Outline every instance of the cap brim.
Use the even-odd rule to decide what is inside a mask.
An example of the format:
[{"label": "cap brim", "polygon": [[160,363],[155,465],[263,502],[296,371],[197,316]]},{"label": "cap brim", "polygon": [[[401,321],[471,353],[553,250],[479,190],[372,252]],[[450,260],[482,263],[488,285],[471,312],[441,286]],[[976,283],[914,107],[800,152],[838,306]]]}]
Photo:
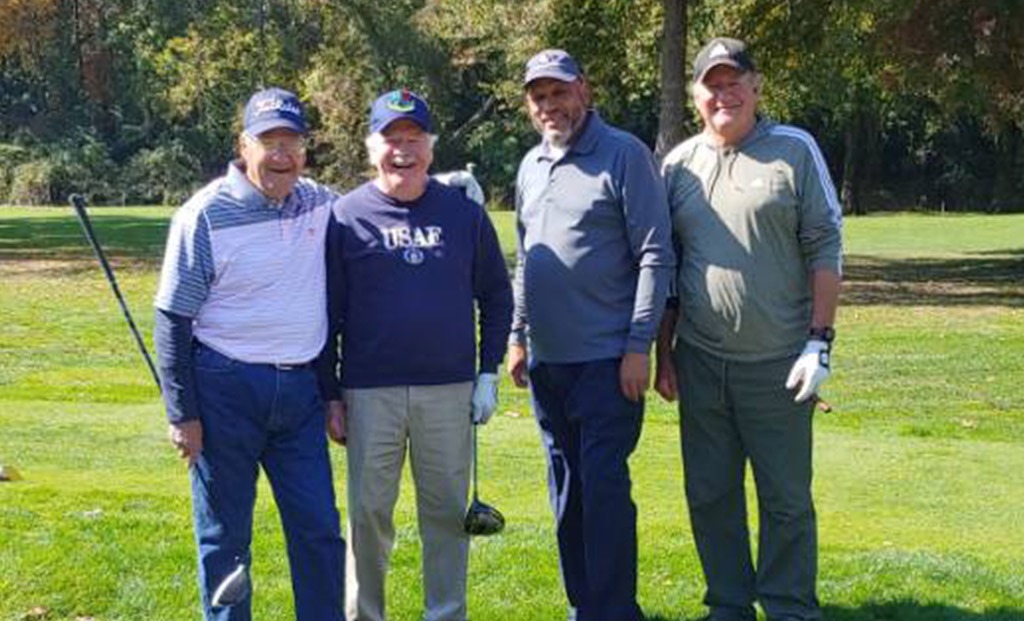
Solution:
[{"label": "cap brim", "polygon": [[421,120],[411,116],[396,116],[379,123],[370,129],[371,134],[381,133],[386,130],[389,126],[398,121],[407,120],[412,122],[417,125],[420,129],[429,134],[433,134],[433,128],[424,124]]},{"label": "cap brim", "polygon": [[701,74],[694,79],[694,83],[700,83],[711,70],[719,66],[728,66],[745,73],[747,70],[741,63],[731,58],[722,58],[720,59],[712,60],[704,69]]},{"label": "cap brim", "polygon": [[288,129],[300,134],[306,134],[308,130],[306,126],[296,121],[288,119],[276,118],[257,122],[248,127],[243,130],[250,135],[257,136],[268,131],[276,129]]},{"label": "cap brim", "polygon": [[528,73],[524,79],[523,85],[527,86],[532,82],[538,79],[545,78],[554,79],[565,82],[573,82],[577,80],[579,76],[570,72],[556,68],[546,68]]}]

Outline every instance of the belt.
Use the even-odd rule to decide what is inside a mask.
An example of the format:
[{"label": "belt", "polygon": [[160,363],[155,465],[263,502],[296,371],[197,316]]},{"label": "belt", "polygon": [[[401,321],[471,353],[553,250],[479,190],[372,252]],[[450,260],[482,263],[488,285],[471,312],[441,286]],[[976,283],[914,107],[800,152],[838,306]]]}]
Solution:
[{"label": "belt", "polygon": [[308,361],[303,363],[271,363],[271,366],[280,371],[293,371],[310,369],[313,365],[312,361]]}]

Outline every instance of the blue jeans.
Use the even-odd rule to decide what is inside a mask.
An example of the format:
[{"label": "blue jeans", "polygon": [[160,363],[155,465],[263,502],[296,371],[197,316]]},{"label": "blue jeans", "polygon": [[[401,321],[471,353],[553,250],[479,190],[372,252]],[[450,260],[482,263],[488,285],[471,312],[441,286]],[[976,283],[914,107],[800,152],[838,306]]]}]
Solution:
[{"label": "blue jeans", "polygon": [[209,621],[248,621],[251,617],[251,598],[231,607],[211,609],[210,600],[220,581],[242,561],[250,566],[250,545],[259,466],[263,467],[271,485],[280,514],[287,545],[296,615],[298,621],[343,621],[344,550],[325,435],[323,406],[312,367],[280,369],[272,365],[242,363],[198,343],[193,356],[204,445],[201,457],[191,469],[194,525],[199,557],[199,580],[204,617]]},{"label": "blue jeans", "polygon": [[563,580],[570,605],[574,607],[577,621],[641,621],[643,615],[636,601],[637,561],[636,508],[631,498],[631,483],[628,460],[639,438],[643,416],[643,402],[628,401],[621,391],[619,381],[619,358],[579,363],[558,364],[538,363],[529,370],[533,406],[547,453],[549,469],[549,490],[557,524],[557,536]]}]

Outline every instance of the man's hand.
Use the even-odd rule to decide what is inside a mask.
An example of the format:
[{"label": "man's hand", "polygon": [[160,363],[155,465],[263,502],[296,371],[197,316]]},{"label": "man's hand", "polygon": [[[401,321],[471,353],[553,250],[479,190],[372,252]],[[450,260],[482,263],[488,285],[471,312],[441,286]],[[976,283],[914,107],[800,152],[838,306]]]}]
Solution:
[{"label": "man's hand", "polygon": [[345,446],[347,441],[346,420],[347,413],[344,401],[340,400],[327,401],[326,420],[326,431],[331,440],[341,445]]},{"label": "man's hand", "polygon": [[650,378],[649,355],[645,353],[627,352],[621,360],[619,376],[622,393],[631,401],[641,401],[649,385]]},{"label": "man's hand", "polygon": [[477,380],[472,397],[472,423],[479,425],[486,424],[494,413],[497,407],[498,377],[496,373],[480,373]]},{"label": "man's hand", "polygon": [[806,343],[805,347],[793,366],[786,381],[785,387],[791,390],[801,385],[794,398],[794,402],[802,402],[815,395],[819,387],[828,377],[830,373],[830,344],[822,340],[812,339]]},{"label": "man's hand", "polygon": [[526,348],[521,345],[513,345],[508,346],[508,358],[506,366],[508,374],[517,387],[524,388],[528,386],[528,379],[527,356]]},{"label": "man's hand", "polygon": [[678,397],[678,390],[676,374],[674,363],[670,355],[658,355],[656,362],[656,366],[655,389],[662,398],[669,402],[675,401]]},{"label": "man's hand", "polygon": [[468,164],[466,170],[453,171],[444,173],[440,173],[433,175],[434,179],[445,185],[461,188],[467,197],[481,206],[485,205],[485,196],[482,188],[473,174],[473,164]]},{"label": "man's hand", "polygon": [[180,457],[187,460],[189,466],[195,464],[203,451],[203,434],[201,420],[195,419],[169,425],[168,433],[171,443],[177,450]]}]

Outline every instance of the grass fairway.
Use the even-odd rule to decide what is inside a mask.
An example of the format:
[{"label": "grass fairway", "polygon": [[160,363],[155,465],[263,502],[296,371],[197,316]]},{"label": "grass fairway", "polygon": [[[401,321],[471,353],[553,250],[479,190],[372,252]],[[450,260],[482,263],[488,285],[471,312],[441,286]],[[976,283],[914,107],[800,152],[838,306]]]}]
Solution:
[{"label": "grass fairway", "polygon": [[[816,420],[815,488],[820,530],[820,595],[827,619],[841,621],[1021,621],[1024,615],[1024,216],[946,216],[893,215],[846,220],[847,284],[837,326],[834,375],[824,390],[835,411]],[[162,406],[106,283],[69,209],[0,209],[0,464],[17,466],[25,480],[0,484],[0,621],[36,619],[165,620],[199,619],[186,471],[166,442]],[[522,391],[502,385],[503,413],[482,431],[482,497],[502,509],[510,523],[505,535],[472,542],[469,614],[478,621],[539,621],[563,619],[564,613],[540,443]],[[651,393],[642,441],[633,461],[635,497],[640,511],[640,601],[653,621],[693,621],[701,615],[702,580],[686,516],[675,410]],[[151,305],[169,209],[95,209],[94,222],[143,333],[151,330]],[[293,619],[287,564],[278,519],[265,484],[261,484],[255,524],[255,619]],[[389,587],[389,607],[394,621],[415,621],[422,613],[418,545],[411,488],[407,477],[397,513],[398,532]],[[507,251],[513,250],[510,213],[497,213],[495,219]],[[344,500],[344,454],[332,448],[339,497]]]}]

